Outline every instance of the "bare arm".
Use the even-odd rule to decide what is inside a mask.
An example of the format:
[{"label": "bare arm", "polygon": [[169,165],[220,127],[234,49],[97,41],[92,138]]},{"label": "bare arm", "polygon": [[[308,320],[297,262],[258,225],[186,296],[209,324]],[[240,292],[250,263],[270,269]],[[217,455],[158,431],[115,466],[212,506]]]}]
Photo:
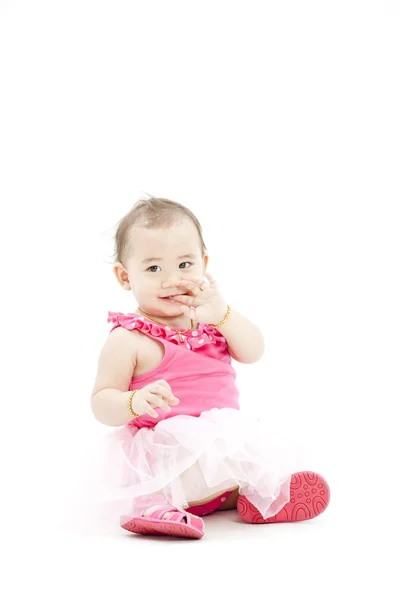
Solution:
[{"label": "bare arm", "polygon": [[106,426],[122,426],[131,421],[133,417],[128,408],[128,400],[130,395],[129,386],[135,369],[137,357],[137,349],[133,333],[119,326],[110,333],[99,355],[97,373],[91,399],[91,408],[96,419]]},{"label": "bare arm", "polygon": [[264,340],[263,335],[259,328],[235,309],[231,309],[230,315],[225,324],[217,328],[227,341],[229,352],[234,359],[238,362],[248,364],[257,362],[262,356],[264,352]]}]

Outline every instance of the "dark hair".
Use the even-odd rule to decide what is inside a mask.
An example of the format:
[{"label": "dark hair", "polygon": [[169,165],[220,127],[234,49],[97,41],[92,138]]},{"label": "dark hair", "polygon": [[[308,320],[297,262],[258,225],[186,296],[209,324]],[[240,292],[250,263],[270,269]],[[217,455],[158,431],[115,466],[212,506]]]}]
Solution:
[{"label": "dark hair", "polygon": [[192,211],[180,203],[167,199],[150,196],[149,199],[141,200],[137,201],[130,211],[119,221],[118,227],[115,236],[115,248],[114,261],[124,264],[128,252],[129,238],[129,232],[134,225],[140,225],[151,229],[170,226],[182,217],[186,217],[192,220],[197,229],[200,239],[202,255],[207,251],[203,238],[201,225]]}]

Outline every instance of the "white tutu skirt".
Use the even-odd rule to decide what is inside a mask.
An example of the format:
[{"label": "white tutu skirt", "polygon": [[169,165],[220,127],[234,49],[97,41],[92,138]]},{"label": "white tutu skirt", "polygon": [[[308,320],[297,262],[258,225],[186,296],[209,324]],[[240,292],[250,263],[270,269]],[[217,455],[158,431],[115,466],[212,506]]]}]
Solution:
[{"label": "white tutu skirt", "polygon": [[91,477],[86,478],[84,496],[91,503],[102,504],[108,514],[119,521],[127,515],[137,515],[153,504],[168,503],[186,508],[191,504],[200,504],[236,488],[252,502],[264,518],[274,516],[290,499],[290,478],[293,473],[303,469],[300,454],[282,440],[281,435],[266,429],[257,418],[246,415],[241,411],[229,408],[205,411],[198,417],[179,415],[158,422],[154,428],[123,427],[112,430],[101,445],[101,449],[90,469]]}]

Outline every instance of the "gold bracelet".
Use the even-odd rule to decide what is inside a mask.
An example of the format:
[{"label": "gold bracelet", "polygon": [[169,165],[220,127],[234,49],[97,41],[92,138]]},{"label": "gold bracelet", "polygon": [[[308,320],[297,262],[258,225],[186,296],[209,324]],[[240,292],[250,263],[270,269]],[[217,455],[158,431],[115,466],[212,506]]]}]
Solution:
[{"label": "gold bracelet", "polygon": [[130,411],[134,418],[138,418],[140,415],[133,411],[132,406],[132,401],[134,394],[139,390],[133,390],[129,397],[128,402],[128,407]]},{"label": "gold bracelet", "polygon": [[228,307],[227,313],[225,314],[224,318],[221,322],[216,325],[210,325],[214,328],[217,328],[223,325],[227,320],[229,316],[231,309],[230,305],[227,305]]}]

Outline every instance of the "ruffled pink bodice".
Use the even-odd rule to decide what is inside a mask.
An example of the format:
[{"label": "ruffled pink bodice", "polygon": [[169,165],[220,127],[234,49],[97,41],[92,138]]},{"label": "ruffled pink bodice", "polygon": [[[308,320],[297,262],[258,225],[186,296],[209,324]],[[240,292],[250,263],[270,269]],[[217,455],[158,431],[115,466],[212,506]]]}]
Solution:
[{"label": "ruffled pink bodice", "polygon": [[171,386],[173,392],[180,400],[180,405],[171,407],[171,411],[167,413],[161,409],[156,409],[159,414],[158,420],[146,414],[130,423],[137,427],[156,425],[158,421],[180,414],[199,416],[202,411],[226,407],[239,408],[239,392],[235,383],[236,375],[224,336],[209,324],[200,324],[198,328],[179,335],[167,325],[158,324],[139,314],[114,312],[109,311],[107,320],[113,324],[110,332],[120,325],[129,330],[138,330],[148,336],[156,339],[164,345],[165,353],[161,363],[149,372],[133,378],[129,389],[139,389],[159,379],[165,379]]},{"label": "ruffled pink bodice", "polygon": [[[114,323],[111,331],[117,327],[121,326],[129,330],[137,329],[153,337],[161,338],[178,345],[185,345],[187,349],[194,350],[202,349],[209,344],[214,344],[220,359],[227,359],[230,363],[230,356],[227,350],[227,344],[223,335],[216,329],[208,324],[199,324],[198,329],[189,331],[179,335],[169,326],[155,323],[146,318],[135,313],[127,313],[113,312],[109,311],[108,316],[108,322]],[[180,341],[182,336],[185,341]]]}]

